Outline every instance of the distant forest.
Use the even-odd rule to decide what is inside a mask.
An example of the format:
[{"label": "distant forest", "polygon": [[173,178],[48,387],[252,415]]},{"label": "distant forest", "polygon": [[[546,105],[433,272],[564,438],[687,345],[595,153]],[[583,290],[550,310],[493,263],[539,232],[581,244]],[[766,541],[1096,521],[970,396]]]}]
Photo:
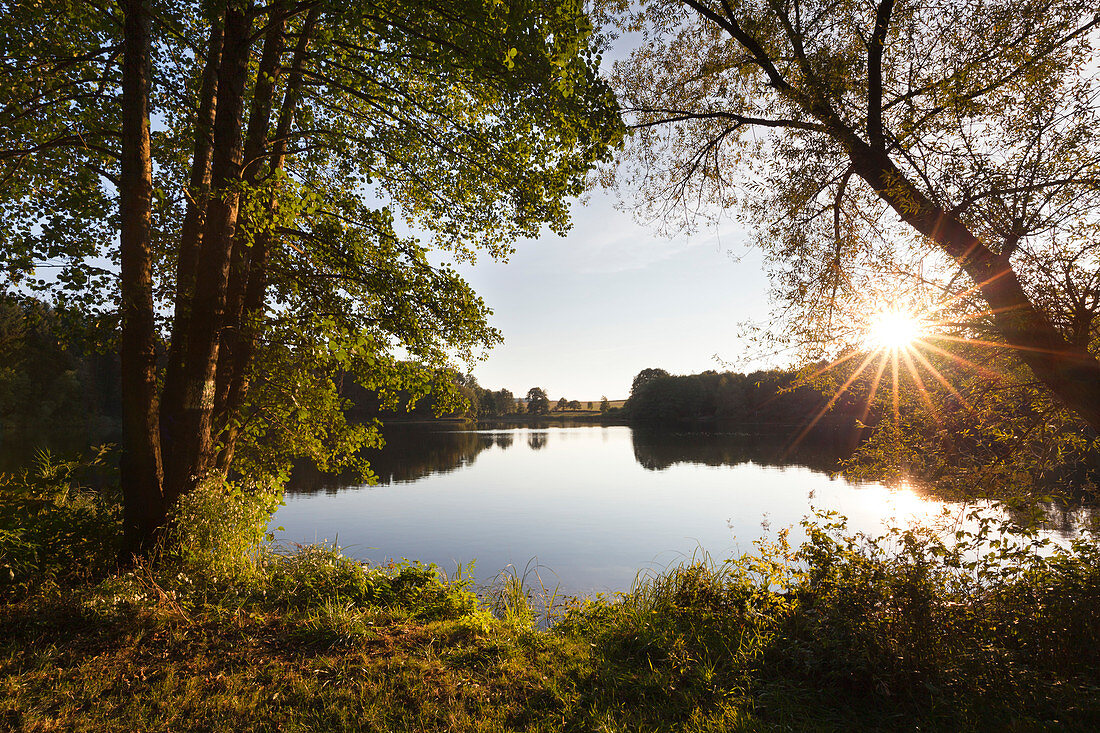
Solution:
[{"label": "distant forest", "polygon": [[[605,407],[600,413],[612,419],[641,424],[688,425],[702,423],[719,423],[747,433],[780,433],[791,435],[817,418],[812,431],[818,434],[857,433],[857,424],[874,420],[876,416],[866,414],[861,400],[852,397],[839,399],[826,410],[829,398],[814,387],[798,383],[797,371],[779,370],[758,371],[748,374],[710,371],[692,375],[672,375],[662,369],[650,368],[642,371],[635,377],[630,396],[621,409]],[[411,411],[384,409],[378,395],[353,384],[344,384],[342,390],[353,404],[352,417],[408,418],[431,419],[438,417],[482,418],[516,416],[529,414],[568,417],[571,411],[599,409],[599,402],[585,403],[564,400],[546,401],[544,390],[533,388],[545,405],[541,410],[528,410],[529,403],[506,389],[494,390],[481,387],[472,375],[453,374],[445,375],[464,397],[467,406],[456,410],[439,411],[431,396],[420,400]],[[401,394],[398,401],[403,405],[408,397]],[[599,419],[598,415],[586,413],[585,417]]]},{"label": "distant forest", "polygon": [[113,345],[113,324],[87,317],[73,310],[51,307],[34,298],[0,292],[0,437],[17,437],[22,442],[36,442],[48,435],[53,443],[84,444],[117,438],[120,431],[121,411],[119,360]]},{"label": "distant forest", "polygon": [[[778,432],[790,433],[792,429],[807,425],[826,408],[829,399],[818,390],[804,384],[797,384],[797,372],[782,370],[757,371],[749,374],[710,371],[692,375],[672,375],[662,369],[644,369],[635,377],[630,396],[623,408],[623,415],[632,421],[655,423],[721,422],[759,433]],[[854,430],[857,423],[868,419],[859,401],[841,398],[820,417],[814,428],[817,433]]]}]

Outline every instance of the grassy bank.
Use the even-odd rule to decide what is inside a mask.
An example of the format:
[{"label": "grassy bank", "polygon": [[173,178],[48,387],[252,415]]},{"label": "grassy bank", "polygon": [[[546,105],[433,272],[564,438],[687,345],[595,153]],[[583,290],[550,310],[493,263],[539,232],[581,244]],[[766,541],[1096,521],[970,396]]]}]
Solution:
[{"label": "grassy bank", "polygon": [[[949,546],[930,534],[900,532],[873,542],[850,535],[836,518],[818,518],[804,547],[788,548],[782,535],[738,560],[686,564],[645,580],[623,598],[575,600],[550,610],[535,605],[514,580],[478,597],[464,576],[448,577],[415,562],[368,568],[330,548],[306,547],[282,554],[258,544],[243,495],[213,492],[199,497],[189,511],[209,514],[215,502],[231,521],[197,528],[186,549],[165,557],[157,567],[111,572],[118,515],[110,496],[73,488],[70,475],[50,481],[8,480],[0,491],[0,728],[19,730],[735,731],[740,730],[1093,730],[1100,726],[1100,553],[1092,542],[1053,552],[1028,536],[1005,537],[991,524]],[[556,622],[548,631],[537,621],[545,612]]]}]

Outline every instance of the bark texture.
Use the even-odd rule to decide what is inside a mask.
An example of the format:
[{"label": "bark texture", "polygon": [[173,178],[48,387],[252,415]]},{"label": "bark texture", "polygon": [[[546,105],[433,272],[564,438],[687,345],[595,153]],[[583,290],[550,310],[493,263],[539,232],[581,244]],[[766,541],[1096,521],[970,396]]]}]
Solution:
[{"label": "bark texture", "polygon": [[158,529],[163,526],[165,513],[162,491],[162,470],[159,439],[152,267],[150,244],[152,209],[152,175],[149,118],[150,15],[143,0],[123,0],[122,9],[124,17],[122,73],[122,127],[120,184],[119,188],[121,228],[120,239],[122,323],[120,354],[123,410],[121,473],[124,513],[124,541],[122,561],[152,551]]},{"label": "bark texture", "polygon": [[[225,380],[228,386],[223,409],[230,418],[225,425],[221,436],[217,467],[220,473],[227,474],[241,430],[240,423],[232,419],[242,409],[249,390],[249,370],[258,342],[260,322],[264,314],[266,296],[267,268],[272,242],[272,233],[268,228],[257,235],[250,254],[240,321],[239,344],[227,366],[230,371]],[[287,145],[302,84],[307,49],[321,9],[315,5],[308,12],[297,40],[270,154],[269,168],[272,172],[281,171],[284,167]],[[278,203],[273,195],[269,202],[271,217],[276,214]]]},{"label": "bark texture", "polygon": [[217,85],[223,38],[223,18],[219,17],[212,25],[194,129],[195,139],[185,215],[181,228],[180,243],[176,271],[176,293],[171,336],[163,390],[160,425],[165,463],[174,464],[174,458],[171,454],[181,427],[177,422],[183,407],[183,375],[194,285],[203,225],[210,192],[211,165],[213,150],[213,127],[217,94]]},{"label": "bark texture", "polygon": [[219,66],[211,168],[211,194],[207,207],[198,256],[182,378],[182,399],[178,413],[165,418],[173,425],[174,443],[165,471],[164,494],[169,507],[212,469],[214,454],[214,437],[211,429],[220,331],[224,323],[230,266],[239,208],[243,150],[242,120],[251,36],[251,4],[231,1],[226,8],[222,52]]},{"label": "bark texture", "polygon": [[[244,146],[242,178],[247,185],[254,187],[261,183],[267,157],[268,137],[276,82],[284,49],[285,3],[279,1],[271,10],[253,92]],[[255,252],[254,242],[250,239],[254,234],[239,226],[232,247],[224,323],[219,335],[220,340],[216,372],[212,429],[215,436],[220,436],[234,416],[227,408],[227,399],[233,379],[234,365],[243,346],[242,325],[241,320],[249,263]]]}]

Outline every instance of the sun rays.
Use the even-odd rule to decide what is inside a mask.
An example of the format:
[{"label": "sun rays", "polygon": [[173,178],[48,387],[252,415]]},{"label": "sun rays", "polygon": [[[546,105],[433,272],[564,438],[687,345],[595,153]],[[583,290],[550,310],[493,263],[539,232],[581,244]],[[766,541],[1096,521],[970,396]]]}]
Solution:
[{"label": "sun rays", "polygon": [[1009,375],[989,367],[991,360],[966,358],[966,352],[975,348],[1009,348],[1004,344],[978,338],[974,326],[989,314],[980,314],[978,318],[958,319],[960,302],[970,291],[934,302],[923,302],[914,294],[881,294],[860,304],[851,317],[846,341],[851,345],[836,358],[814,370],[806,378],[809,382],[833,371],[840,383],[824,406],[809,418],[791,445],[792,450],[846,394],[862,402],[857,408],[861,424],[867,419],[879,398],[879,390],[889,390],[889,413],[883,414],[884,419],[892,419],[896,426],[900,421],[903,390],[912,389],[919,404],[936,423],[944,424],[943,398],[966,411],[972,407],[941,369],[946,362],[989,378],[1002,379]]}]

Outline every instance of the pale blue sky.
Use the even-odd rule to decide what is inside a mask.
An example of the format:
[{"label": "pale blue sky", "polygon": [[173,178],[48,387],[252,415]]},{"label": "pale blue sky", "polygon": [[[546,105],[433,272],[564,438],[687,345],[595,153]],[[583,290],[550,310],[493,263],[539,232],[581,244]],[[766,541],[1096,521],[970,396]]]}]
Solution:
[{"label": "pale blue sky", "polygon": [[662,237],[634,221],[630,213],[614,207],[615,194],[600,191],[573,207],[574,228],[565,239],[548,232],[536,241],[520,241],[508,263],[496,263],[482,255],[475,264],[456,267],[495,312],[491,322],[504,333],[505,342],[473,369],[481,386],[498,389],[504,386],[520,396],[532,386],[545,387],[552,399],[598,400],[603,394],[614,400],[627,397],[634,374],[646,367],[661,367],[673,373],[692,373],[714,368],[744,370],[774,365],[779,359],[742,361],[747,346],[736,338],[741,321],[763,321],[768,316],[767,283],[759,252],[748,247],[746,235],[732,222],[720,230],[704,230],[690,236]]},{"label": "pale blue sky", "polygon": [[[736,338],[742,321],[765,322],[769,313],[768,284],[760,252],[748,247],[748,236],[731,220],[717,230],[703,228],[692,236],[663,237],[635,221],[631,213],[616,206],[616,193],[599,189],[573,205],[573,227],[565,239],[548,232],[535,241],[521,241],[507,263],[497,263],[482,255],[475,264],[456,267],[495,312],[491,323],[502,331],[505,341],[472,370],[482,386],[494,389],[505,387],[520,396],[533,386],[545,387],[553,401],[561,397],[586,401],[627,398],[634,374],[647,367],[661,367],[672,373],[696,373],[710,369],[743,371],[781,364],[781,358],[745,359],[747,346]],[[639,38],[629,34],[618,39],[603,55],[605,72],[615,60],[626,58]]]}]

